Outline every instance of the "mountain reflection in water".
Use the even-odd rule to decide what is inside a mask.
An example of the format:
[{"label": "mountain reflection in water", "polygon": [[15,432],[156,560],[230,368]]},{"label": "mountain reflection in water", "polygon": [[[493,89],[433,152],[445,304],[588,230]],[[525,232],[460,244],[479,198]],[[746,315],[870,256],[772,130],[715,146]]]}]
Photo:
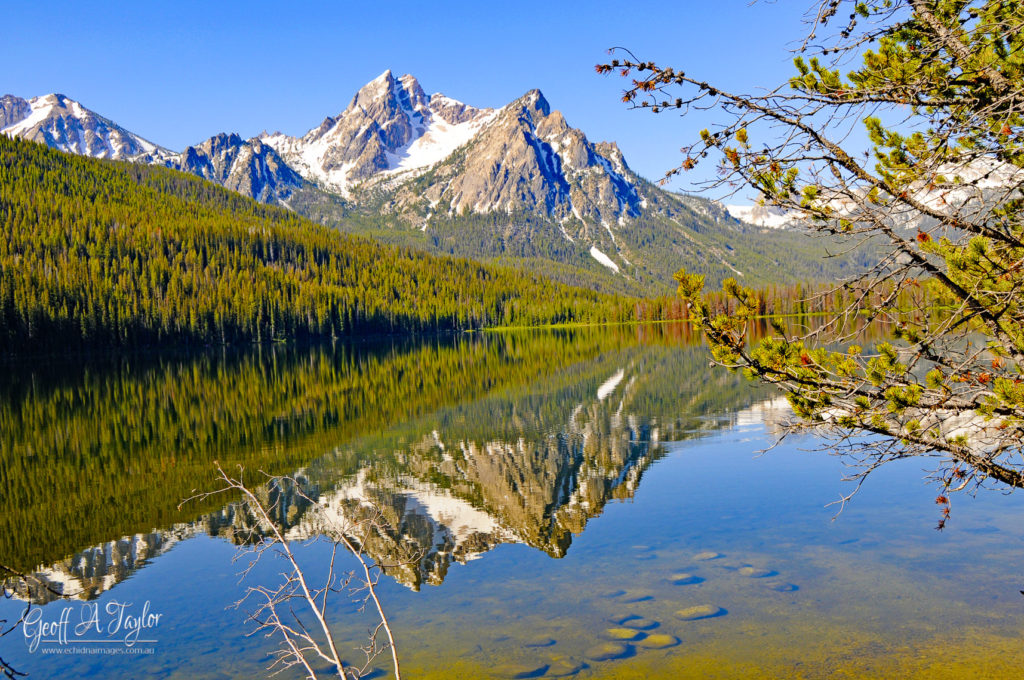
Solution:
[{"label": "mountain reflection in water", "polygon": [[[87,602],[55,601],[41,608],[46,618],[129,602],[164,616],[158,644],[148,656],[31,653],[17,632],[0,639],[0,656],[37,677],[118,677],[205,680],[262,676],[272,640],[245,636],[244,614],[230,607],[250,584],[275,584],[281,561],[262,560],[241,585],[232,555],[262,527],[233,498],[218,496],[177,508],[194,490],[217,488],[214,465],[291,476],[313,500],[305,500],[286,479],[258,487],[293,539],[324,534],[324,515],[308,504],[327,504],[329,517],[354,519],[379,511],[384,520],[362,545],[369,554],[390,566],[378,587],[398,637],[403,667],[415,678],[564,677],[590,678],[873,677],[969,678],[1017,677],[1020,666],[1020,498],[985,493],[959,501],[950,527],[935,533],[935,490],[922,482],[919,460],[900,461],[877,472],[835,522],[828,503],[846,491],[841,462],[811,450],[823,443],[814,434],[788,439],[764,457],[754,453],[772,444],[776,421],[787,416],[784,400],[710,364],[685,327],[665,325],[479,335],[415,342],[280,348],[126,360],[50,362],[46,369],[11,366],[0,394],[0,512],[0,561]],[[348,597],[331,600],[326,613],[350,659],[366,641],[367,619]],[[53,600],[51,592],[10,580],[22,601],[0,600],[0,619],[17,620],[27,599]],[[316,578],[332,558],[328,542],[294,541]]]},{"label": "mountain reflection in water", "polygon": [[[214,486],[213,463],[299,477],[310,496],[355,519],[372,507],[382,512],[385,521],[363,547],[399,581],[414,588],[442,582],[452,562],[466,562],[502,543],[524,543],[557,558],[565,554],[573,540],[610,500],[632,498],[645,471],[665,453],[659,441],[687,439],[732,422],[734,413],[759,399],[759,392],[732,373],[710,369],[705,351],[685,325],[650,326],[465,336],[428,342],[293,348],[51,366],[45,370],[13,370],[0,398],[0,463],[7,492],[0,500],[0,557],[59,592],[94,599],[181,540],[202,532],[241,541],[253,523],[232,504],[223,507],[210,500],[178,510],[178,504],[195,490]],[[317,532],[295,495],[281,498],[280,519],[295,538]],[[54,595],[13,582],[20,595],[46,601]]]}]

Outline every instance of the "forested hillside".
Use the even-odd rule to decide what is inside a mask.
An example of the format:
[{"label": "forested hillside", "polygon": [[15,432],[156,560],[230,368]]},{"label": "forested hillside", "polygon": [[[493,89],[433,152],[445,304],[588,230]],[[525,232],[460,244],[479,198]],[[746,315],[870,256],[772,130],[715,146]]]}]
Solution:
[{"label": "forested hillside", "polygon": [[865,271],[879,256],[868,243],[853,249],[831,237],[809,239],[802,228],[764,229],[736,221],[722,206],[703,197],[670,192],[636,174],[614,142],[594,142],[551,107],[539,90],[532,90],[499,109],[473,107],[439,93],[428,96],[415,77],[387,71],[358,90],[348,107],[298,137],[269,132],[247,139],[237,134],[218,133],[179,152],[160,147],[64,95],[51,94],[25,99],[12,95],[0,96],[0,134],[42,143],[58,150],[92,157],[179,169],[265,203],[280,206],[340,231],[441,256],[468,258],[486,265],[520,269],[564,284],[616,295],[655,296],[675,294],[674,273],[680,269],[705,275],[708,286],[717,287],[728,277],[755,286],[841,280]]},{"label": "forested hillside", "polygon": [[35,143],[0,137],[0,351],[81,346],[133,346],[171,342],[211,343],[340,336],[368,333],[467,329],[500,324],[528,324],[627,319],[633,314],[631,301],[553,283],[531,273],[481,265],[461,259],[442,258],[341,234],[282,209],[264,205],[187,174],[165,168],[99,160],[65,154]]}]

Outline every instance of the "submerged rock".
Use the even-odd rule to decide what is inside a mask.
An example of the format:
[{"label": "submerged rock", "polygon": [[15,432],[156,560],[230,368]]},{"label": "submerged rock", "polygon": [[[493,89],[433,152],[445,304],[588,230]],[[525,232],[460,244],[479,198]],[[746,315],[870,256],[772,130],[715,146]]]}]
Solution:
[{"label": "submerged rock", "polygon": [[620,617],[616,619],[612,619],[612,622],[620,626],[637,630],[650,630],[658,627],[660,624],[659,622],[636,615],[632,614],[624,617]]},{"label": "submerged rock", "polygon": [[631,547],[634,552],[633,555],[635,559],[645,560],[656,559],[657,554],[651,546],[645,545],[635,545]]},{"label": "submerged rock", "polygon": [[701,583],[705,581],[705,579],[690,573],[676,573],[669,577],[671,582],[675,585],[692,585]]},{"label": "submerged rock", "polygon": [[747,576],[753,578],[765,578],[765,577],[778,575],[778,572],[766,569],[749,566],[744,566],[738,570],[741,575]]},{"label": "submerged rock", "polygon": [[696,554],[693,559],[699,561],[706,561],[716,559],[723,557],[724,556],[720,553],[712,551],[706,551]]},{"label": "submerged rock", "polygon": [[798,586],[792,583],[776,582],[772,582],[766,584],[769,589],[778,592],[793,592],[799,590]]},{"label": "submerged rock", "polygon": [[650,591],[642,590],[633,590],[623,593],[618,599],[624,603],[631,604],[653,600],[654,598]]},{"label": "submerged rock", "polygon": [[610,628],[605,630],[604,637],[617,641],[625,641],[629,642],[638,640],[644,638],[646,634],[634,628],[620,627]]},{"label": "submerged rock", "polygon": [[554,659],[551,664],[545,677],[570,677],[577,674],[589,666],[585,663],[570,659]]},{"label": "submerged rock", "polygon": [[690,621],[717,617],[724,616],[728,612],[723,608],[708,604],[689,607],[680,610],[675,614],[682,620]]},{"label": "submerged rock", "polygon": [[606,642],[590,648],[586,651],[585,656],[589,659],[596,661],[604,661],[623,658],[632,655],[634,650],[631,645],[619,642]]},{"label": "submerged rock", "polygon": [[637,645],[647,649],[662,649],[678,645],[680,642],[679,638],[666,634],[651,634],[642,640],[637,642]]}]

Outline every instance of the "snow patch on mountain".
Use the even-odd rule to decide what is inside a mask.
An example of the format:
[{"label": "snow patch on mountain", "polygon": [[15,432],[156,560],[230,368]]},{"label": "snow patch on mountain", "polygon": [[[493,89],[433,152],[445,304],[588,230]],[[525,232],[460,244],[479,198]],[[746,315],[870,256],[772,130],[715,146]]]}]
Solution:
[{"label": "snow patch on mountain", "polygon": [[776,229],[794,226],[795,222],[800,218],[800,214],[790,211],[786,211],[776,207],[757,205],[752,206],[726,205],[726,210],[732,217],[745,223],[764,228]]},{"label": "snow patch on mountain", "polygon": [[28,117],[17,123],[3,129],[2,132],[10,137],[20,136],[43,122],[51,115],[56,105],[56,100],[54,95],[48,95],[40,97],[34,97],[28,100],[31,107],[31,112]]},{"label": "snow patch on mountain", "polygon": [[391,172],[414,170],[428,167],[442,161],[460,147],[471,141],[498,113],[493,111],[463,123],[452,125],[438,116],[431,114],[426,117],[427,124],[422,134],[404,147],[387,154],[389,167]]},{"label": "snow patch on mountain", "polygon": [[348,175],[356,163],[352,160],[329,168],[325,160],[333,148],[332,140],[326,136],[306,141],[308,137],[296,138],[279,133],[261,136],[260,141],[274,149],[301,176],[339,194],[345,198],[349,197],[352,184]]},{"label": "snow patch on mountain", "polygon": [[601,264],[619,274],[619,267],[614,261],[603,252],[595,246],[591,246],[590,251],[590,255]]},{"label": "snow patch on mountain", "polygon": [[[1010,164],[984,159],[977,159],[958,164],[952,163],[943,164],[926,174],[926,178],[910,184],[906,191],[909,198],[939,215],[966,217],[970,220],[972,214],[1021,195],[1019,187],[1024,183],[1024,170]],[[748,206],[729,205],[725,207],[731,216],[741,221],[758,227],[775,229],[798,227],[806,217],[799,211],[764,205]],[[894,200],[882,217],[892,226],[906,230],[927,228],[938,220],[920,213],[915,207]],[[859,191],[854,196],[838,194],[832,199],[820,202],[831,209],[836,217],[854,219],[863,214],[864,194]],[[946,178],[941,183],[935,178]]]}]

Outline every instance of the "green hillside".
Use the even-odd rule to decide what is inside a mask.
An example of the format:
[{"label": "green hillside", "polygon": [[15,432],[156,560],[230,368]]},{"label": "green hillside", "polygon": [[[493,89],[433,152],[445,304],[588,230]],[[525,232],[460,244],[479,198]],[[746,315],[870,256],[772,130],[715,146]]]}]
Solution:
[{"label": "green hillside", "polygon": [[98,160],[65,154],[34,143],[0,137],[0,351],[83,346],[136,346],[171,342],[210,343],[339,336],[374,333],[455,330],[502,324],[532,324],[626,319],[633,313],[629,300],[561,285],[522,269],[490,267],[461,259],[444,258],[343,234],[281,209],[264,205],[187,174],[164,168]]},{"label": "green hillside", "polygon": [[635,181],[644,188],[648,203],[642,215],[617,224],[615,241],[603,228],[589,231],[606,252],[622,252],[630,261],[616,274],[593,258],[589,239],[567,240],[562,229],[578,235],[589,228],[573,218],[562,224],[549,217],[525,211],[485,213],[435,214],[423,205],[416,211],[397,212],[389,202],[392,195],[380,190],[361,196],[359,202],[349,202],[311,187],[297,192],[290,202],[290,207],[314,221],[353,234],[438,255],[464,257],[479,262],[538,273],[557,282],[613,294],[644,297],[674,294],[676,285],[672,275],[681,268],[705,275],[709,288],[716,288],[730,276],[751,287],[814,282],[833,282],[865,271],[878,257],[868,245],[851,248],[849,243],[823,237],[811,238],[801,229],[762,229],[735,221],[719,206],[704,198],[669,193],[636,176]]}]

